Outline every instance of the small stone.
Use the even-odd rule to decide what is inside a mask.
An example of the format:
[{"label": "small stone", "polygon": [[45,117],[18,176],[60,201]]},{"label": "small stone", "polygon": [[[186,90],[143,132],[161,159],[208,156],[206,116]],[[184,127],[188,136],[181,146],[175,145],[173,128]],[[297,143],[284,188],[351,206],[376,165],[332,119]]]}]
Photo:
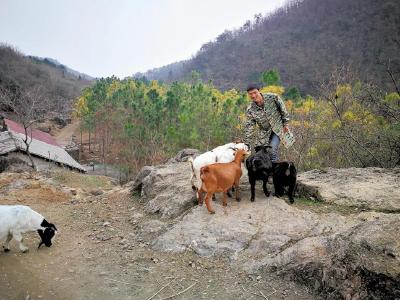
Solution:
[{"label": "small stone", "polygon": [[103,194],[104,192],[102,190],[98,189],[93,189],[95,190],[91,190],[90,193],[95,196],[98,196]]},{"label": "small stone", "polygon": [[108,222],[105,222],[101,225],[104,226],[108,226],[112,223]]}]

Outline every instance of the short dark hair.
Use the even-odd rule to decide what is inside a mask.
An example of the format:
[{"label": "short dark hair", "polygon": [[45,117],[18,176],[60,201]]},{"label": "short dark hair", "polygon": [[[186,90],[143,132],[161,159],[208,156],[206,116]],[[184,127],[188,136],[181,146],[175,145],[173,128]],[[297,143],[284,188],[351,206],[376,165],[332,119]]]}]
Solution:
[{"label": "short dark hair", "polygon": [[247,87],[246,91],[248,92],[255,89],[259,90],[259,88],[257,84],[249,84]]}]

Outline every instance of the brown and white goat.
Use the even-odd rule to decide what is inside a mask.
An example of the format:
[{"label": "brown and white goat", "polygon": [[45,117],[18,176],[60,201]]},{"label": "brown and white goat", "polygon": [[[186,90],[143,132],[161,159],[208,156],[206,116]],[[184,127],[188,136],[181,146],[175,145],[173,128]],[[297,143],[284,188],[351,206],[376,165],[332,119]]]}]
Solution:
[{"label": "brown and white goat", "polygon": [[249,153],[245,150],[240,149],[236,151],[234,161],[229,163],[217,163],[202,167],[200,171],[200,176],[202,184],[199,190],[199,205],[203,204],[202,194],[206,193],[205,201],[207,209],[212,214],[216,213],[211,206],[210,200],[215,192],[223,192],[223,206],[227,207],[227,192],[233,185],[235,188],[236,196],[236,200],[240,202],[239,189],[239,181],[242,175],[241,164]]}]

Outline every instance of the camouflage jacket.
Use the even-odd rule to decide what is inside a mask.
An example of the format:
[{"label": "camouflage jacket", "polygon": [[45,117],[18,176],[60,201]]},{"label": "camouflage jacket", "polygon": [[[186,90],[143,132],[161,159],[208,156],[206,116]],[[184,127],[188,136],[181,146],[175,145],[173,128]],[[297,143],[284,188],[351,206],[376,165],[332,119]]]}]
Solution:
[{"label": "camouflage jacket", "polygon": [[264,100],[264,107],[259,107],[256,103],[252,102],[248,107],[246,113],[247,119],[244,126],[244,142],[255,146],[260,145],[265,145],[269,144],[269,139],[272,131],[282,138],[283,132],[283,126],[287,124],[289,120],[289,115],[282,99],[277,94],[267,93],[263,94]]}]

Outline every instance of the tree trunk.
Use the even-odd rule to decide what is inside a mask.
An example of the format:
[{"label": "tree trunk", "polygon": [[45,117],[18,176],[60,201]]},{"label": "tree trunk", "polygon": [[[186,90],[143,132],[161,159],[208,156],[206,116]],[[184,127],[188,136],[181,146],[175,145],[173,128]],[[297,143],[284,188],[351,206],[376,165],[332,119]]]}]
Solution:
[{"label": "tree trunk", "polygon": [[32,157],[29,151],[29,147],[31,142],[32,140],[32,129],[31,132],[31,140],[29,143],[28,140],[28,127],[24,126],[25,136],[24,142],[26,147],[26,152],[31,163],[31,167],[36,171],[37,169]]}]

